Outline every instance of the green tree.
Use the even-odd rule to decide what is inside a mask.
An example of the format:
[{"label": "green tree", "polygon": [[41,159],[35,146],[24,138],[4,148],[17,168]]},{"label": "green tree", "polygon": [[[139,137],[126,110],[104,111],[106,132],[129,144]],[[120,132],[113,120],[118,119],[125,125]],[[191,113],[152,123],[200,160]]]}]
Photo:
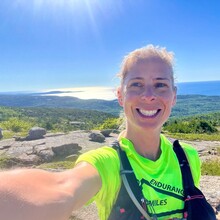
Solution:
[{"label": "green tree", "polygon": [[16,133],[18,132],[25,131],[29,130],[33,125],[33,123],[20,119],[12,117],[8,120],[1,123],[0,125],[3,129],[12,131]]},{"label": "green tree", "polygon": [[103,122],[105,123],[103,123],[96,128],[100,130],[107,129],[118,129],[120,125],[120,121],[119,118],[108,118]]}]

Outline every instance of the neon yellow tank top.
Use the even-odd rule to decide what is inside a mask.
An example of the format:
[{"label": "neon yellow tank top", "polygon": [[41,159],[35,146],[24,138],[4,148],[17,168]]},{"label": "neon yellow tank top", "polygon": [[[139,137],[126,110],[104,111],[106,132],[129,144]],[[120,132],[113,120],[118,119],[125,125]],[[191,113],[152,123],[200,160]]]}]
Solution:
[{"label": "neon yellow tank top", "polygon": [[[148,202],[148,208],[151,213],[155,212],[160,220],[176,218],[182,218],[181,210],[179,213],[173,214],[172,213],[183,209],[184,204],[182,199],[183,197],[183,193],[181,173],[178,160],[172,148],[172,143],[163,135],[161,135],[161,150],[162,152],[159,159],[155,161],[152,161],[143,157],[136,152],[132,142],[127,139],[122,137],[120,141],[121,148],[126,152],[128,158],[137,178],[141,182],[143,189],[143,193]],[[117,198],[121,183],[119,171],[120,167],[119,159],[117,153],[113,148],[107,146],[85,153],[79,157],[76,163],[83,161],[85,161],[93,165],[98,171],[102,180],[102,186],[100,190],[88,203],[95,201],[98,209],[100,220],[106,220],[110,213],[113,205]],[[200,173],[200,162],[197,151],[189,145],[182,143],[180,143],[187,155],[191,168],[191,169],[196,187],[199,185]]]}]

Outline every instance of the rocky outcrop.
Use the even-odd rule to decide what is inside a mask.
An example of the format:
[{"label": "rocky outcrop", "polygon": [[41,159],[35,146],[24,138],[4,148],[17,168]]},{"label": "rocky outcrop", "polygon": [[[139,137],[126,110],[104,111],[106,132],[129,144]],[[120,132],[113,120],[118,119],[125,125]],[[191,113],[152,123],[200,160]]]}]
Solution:
[{"label": "rocky outcrop", "polygon": [[17,141],[28,141],[40,139],[44,138],[44,136],[46,133],[46,129],[38,127],[34,127],[30,129],[27,136],[26,137],[14,136],[14,139]]},{"label": "rocky outcrop", "polygon": [[118,135],[114,134],[106,139],[99,131],[77,131],[66,134],[61,133],[57,134],[45,134],[45,131],[41,129],[32,129],[29,133],[29,138],[22,138],[8,139],[0,141],[0,157],[3,156],[8,158],[7,168],[18,166],[29,166],[38,165],[42,163],[49,162],[53,161],[55,158],[61,160],[74,158],[74,160],[82,153],[87,151],[91,149],[95,149],[99,147],[105,145],[109,145]]},{"label": "rocky outcrop", "polygon": [[26,140],[35,140],[43,138],[46,133],[46,130],[43,128],[38,127],[34,127],[30,129],[29,132],[28,137],[27,135]]},{"label": "rocky outcrop", "polygon": [[103,134],[96,132],[92,132],[89,136],[90,140],[96,142],[103,143],[105,140],[105,136]]},{"label": "rocky outcrop", "polygon": [[101,130],[100,133],[106,137],[109,137],[112,132],[112,129],[103,129],[105,130]]},{"label": "rocky outcrop", "polygon": [[52,150],[55,155],[58,156],[64,157],[69,156],[75,154],[82,149],[77,143],[71,143],[73,144],[69,143],[71,144],[65,144],[60,146],[56,146],[52,147]]}]

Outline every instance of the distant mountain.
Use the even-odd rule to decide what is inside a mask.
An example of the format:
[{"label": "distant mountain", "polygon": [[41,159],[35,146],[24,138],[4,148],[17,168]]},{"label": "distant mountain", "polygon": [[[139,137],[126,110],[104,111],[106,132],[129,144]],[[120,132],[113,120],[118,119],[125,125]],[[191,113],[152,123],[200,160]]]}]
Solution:
[{"label": "distant mountain", "polygon": [[203,114],[215,112],[220,112],[220,96],[214,96],[196,95],[178,95],[177,98],[177,103],[175,107],[173,108],[171,116],[178,116],[176,117],[182,116],[186,116],[198,114]]},{"label": "distant mountain", "polygon": [[0,94],[0,106],[15,107],[37,107],[58,108],[72,108],[83,109],[96,110],[109,113],[116,115],[118,115],[120,111],[121,107],[119,105],[117,100],[108,101],[106,100],[94,99],[90,99],[86,100],[73,97],[69,97],[65,96],[66,97],[52,96],[44,96],[36,94],[24,94],[10,95],[8,94],[4,95]]},{"label": "distant mountain", "polygon": [[[116,115],[120,113],[121,108],[119,105],[117,100],[110,101],[97,99],[90,99],[86,100],[73,97],[46,96],[35,94],[10,94],[12,95],[6,94],[0,94],[0,106],[15,107],[36,107],[59,108],[73,108],[82,109],[95,110],[110,113]],[[193,95],[179,95],[177,99],[177,103],[172,112],[172,116],[186,116],[191,115],[208,113],[220,111],[220,96],[215,96]]]}]

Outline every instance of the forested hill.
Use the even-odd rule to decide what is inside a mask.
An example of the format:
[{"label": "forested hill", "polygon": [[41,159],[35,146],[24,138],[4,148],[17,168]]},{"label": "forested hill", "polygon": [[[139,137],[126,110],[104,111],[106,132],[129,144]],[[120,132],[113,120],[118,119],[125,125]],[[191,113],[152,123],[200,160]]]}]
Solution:
[{"label": "forested hill", "polygon": [[[82,109],[95,110],[110,113],[116,115],[118,115],[121,109],[121,108],[118,104],[117,100],[108,101],[104,100],[94,99],[83,100],[78,98],[72,97],[45,96],[35,95],[0,95],[0,106],[15,107],[36,107],[59,108],[73,108]],[[191,115],[208,113],[220,111],[220,96],[214,96],[192,95],[179,95],[177,99],[177,103],[172,112],[172,116],[186,116]]]},{"label": "forested hill", "polygon": [[214,96],[194,95],[179,95],[177,98],[177,103],[175,107],[173,108],[171,117],[172,116],[186,116],[200,114],[204,114],[214,112],[219,112],[220,110],[220,96]]},{"label": "forested hill", "polygon": [[120,111],[120,107],[117,100],[107,101],[106,100],[92,99],[85,100],[74,97],[66,97],[52,96],[30,95],[0,95],[0,106],[15,107],[36,107],[57,108],[71,108],[91,110],[95,110],[110,113],[116,115],[118,115]]}]

